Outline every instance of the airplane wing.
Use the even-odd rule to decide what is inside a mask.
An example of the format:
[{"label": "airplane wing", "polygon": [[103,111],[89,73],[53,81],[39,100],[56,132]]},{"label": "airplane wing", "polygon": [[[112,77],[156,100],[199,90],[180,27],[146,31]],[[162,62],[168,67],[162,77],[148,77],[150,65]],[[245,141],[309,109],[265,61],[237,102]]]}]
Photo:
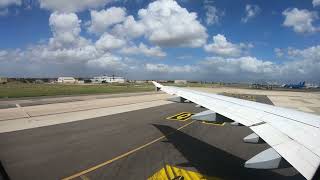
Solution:
[{"label": "airplane wing", "polygon": [[265,104],[245,100],[192,90],[183,88],[168,86],[164,86],[156,82],[153,82],[157,89],[165,92],[169,94],[178,96],[202,106],[219,114],[244,125],[248,127],[273,148],[279,155],[285,159],[298,171],[307,179],[319,179],[320,170],[319,166],[320,162],[320,116]]}]

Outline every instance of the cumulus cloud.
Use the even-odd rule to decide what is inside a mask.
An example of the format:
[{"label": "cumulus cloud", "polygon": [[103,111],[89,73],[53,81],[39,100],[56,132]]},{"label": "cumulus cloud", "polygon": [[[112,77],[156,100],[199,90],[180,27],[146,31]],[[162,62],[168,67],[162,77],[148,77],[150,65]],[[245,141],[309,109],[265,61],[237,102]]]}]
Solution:
[{"label": "cumulus cloud", "polygon": [[146,32],[145,30],[146,36],[151,42],[160,46],[175,46],[194,47],[198,47],[203,45],[206,41],[207,36],[206,29],[197,19],[197,14],[193,12],[189,13],[187,9],[181,7],[176,1],[172,0],[158,0],[150,3],[146,9],[140,9],[138,13],[141,23],[145,26]]},{"label": "cumulus cloud", "polygon": [[22,0],[0,0],[0,8],[5,8],[11,5],[21,5],[22,4]]},{"label": "cumulus cloud", "polygon": [[273,62],[260,60],[254,57],[248,56],[244,56],[246,57],[234,58],[212,57],[207,58],[206,60],[201,62],[202,64],[211,68],[214,68],[215,73],[220,74],[237,75],[241,76],[241,74],[247,74],[247,75],[259,73],[264,74],[268,73],[269,74],[274,72],[275,68],[275,66]]},{"label": "cumulus cloud", "polygon": [[142,23],[135,20],[133,16],[130,15],[129,17],[128,15],[122,24],[118,24],[112,29],[112,33],[117,35],[117,36],[129,38],[129,39],[138,37],[143,35],[146,29],[146,27]]},{"label": "cumulus cloud", "polygon": [[300,59],[298,58],[308,59],[312,59],[316,61],[320,62],[320,45],[315,45],[317,46],[312,46],[305,49],[299,50],[301,49],[288,48],[287,53],[287,55],[291,58]]},{"label": "cumulus cloud", "polygon": [[115,24],[117,24],[125,20],[126,16],[126,10],[123,8],[115,7],[111,7],[110,9],[104,10],[99,11],[93,10],[90,12],[91,16],[90,27],[89,25],[88,31],[93,33],[100,34],[106,31],[108,28],[109,27]]},{"label": "cumulus cloud", "polygon": [[189,73],[196,72],[197,70],[197,68],[190,65],[178,66],[163,64],[153,64],[149,63],[145,65],[145,69],[150,72],[165,73]]},{"label": "cumulus cloud", "polygon": [[[205,28],[198,22],[196,14],[189,12],[173,0],[159,0],[153,2],[145,9],[140,10],[136,19],[132,16],[123,15],[119,20],[112,19],[100,27],[94,26],[100,36],[96,41],[81,36],[81,21],[75,13],[59,12],[52,13],[49,19],[49,23],[53,36],[47,41],[35,45],[31,45],[24,49],[0,50],[0,71],[3,75],[12,76],[57,76],[61,75],[90,76],[94,74],[113,72],[117,74],[122,73],[131,78],[150,79],[174,79],[178,78],[204,80],[234,80],[249,81],[255,79],[275,79],[284,80],[289,79],[320,80],[320,45],[314,46],[303,49],[290,48],[286,49],[275,49],[275,53],[282,53],[282,57],[289,57],[286,61],[277,63],[251,56],[246,53],[252,46],[251,44],[229,42],[224,35],[219,34],[213,37],[213,43],[205,45],[207,36]],[[195,47],[204,45],[204,50],[213,53],[219,57],[209,57],[193,64],[181,65],[176,65],[172,62],[168,63],[150,63],[149,58],[134,60],[129,55],[141,55],[155,57],[167,56],[160,46],[184,46]],[[136,45],[143,37],[156,45],[149,46],[142,43]],[[109,9],[95,12],[104,17]],[[190,58],[186,56],[180,59]],[[93,27],[93,22],[90,27]]]},{"label": "cumulus cloud", "polygon": [[319,18],[317,12],[313,11],[309,11],[305,9],[300,10],[296,8],[292,8],[294,9],[287,9],[284,11],[282,13],[285,18],[283,25],[287,27],[292,27],[295,32],[300,33],[310,33],[318,31],[319,29],[318,27],[314,27],[313,22]]},{"label": "cumulus cloud", "polygon": [[[147,61],[128,61],[125,58],[108,53],[100,53],[95,50],[94,46],[87,46],[88,49],[78,49],[52,50],[41,47],[34,47],[26,50],[0,51],[0,71],[5,74],[12,73],[28,75],[53,73],[55,76],[58,73],[82,75],[89,73],[117,72],[115,73],[126,72],[127,76],[131,78],[154,79],[172,79],[181,78],[193,80],[204,80],[249,81],[262,79],[279,80],[305,80],[320,81],[319,77],[320,61],[320,45],[301,49],[288,48],[284,56],[290,57],[290,60],[276,63],[250,56],[234,57],[209,57],[194,64],[180,65],[158,63],[151,63]],[[17,67],[21,71],[15,71]]]},{"label": "cumulus cloud", "polygon": [[245,17],[241,18],[241,20],[243,23],[247,23],[249,20],[253,18],[259,14],[261,10],[259,6],[258,5],[254,5],[248,4],[245,7],[245,13],[246,13]]},{"label": "cumulus cloud", "polygon": [[146,56],[155,57],[162,57],[166,56],[166,53],[162,51],[160,47],[156,46],[157,47],[152,47],[148,48],[145,44],[141,43],[137,46],[126,47],[122,49],[121,50],[120,52],[124,54],[134,54],[132,55],[142,54]]},{"label": "cumulus cloud", "polygon": [[40,7],[46,9],[53,11],[64,12],[68,13],[73,12],[79,12],[87,9],[91,9],[101,7],[114,0],[66,0],[39,0],[40,4]]},{"label": "cumulus cloud", "polygon": [[116,56],[109,53],[107,53],[102,56],[96,59],[89,60],[87,63],[88,66],[94,68],[101,68],[106,69],[121,70],[128,67],[127,66],[125,63],[124,64],[121,57]]},{"label": "cumulus cloud", "polygon": [[[197,62],[199,63],[181,66],[164,64],[146,64],[146,71],[157,73],[156,75],[162,77],[187,77],[192,79],[211,80],[242,81],[249,81],[265,79],[266,80],[277,80],[281,81],[294,80],[305,80],[320,81],[320,74],[319,70],[320,66],[320,45],[306,48],[307,49],[299,49],[289,48],[286,52],[286,56],[289,56],[292,60],[281,63],[276,63],[266,60],[259,59],[251,56],[245,56],[233,58],[221,57],[208,57],[204,60]],[[188,76],[192,73],[192,77]]]},{"label": "cumulus cloud", "polygon": [[1,50],[0,53],[0,57],[6,55],[7,53],[7,51],[3,50]]},{"label": "cumulus cloud", "polygon": [[[151,3],[144,9],[139,9],[137,20],[132,16],[127,16],[123,22],[115,25],[111,32],[117,36],[125,37],[129,39],[135,38],[143,36],[152,43],[161,46],[171,46],[194,47],[199,47],[203,45],[206,41],[207,36],[206,29],[197,19],[197,14],[193,12],[190,12],[186,9],[181,7],[176,1],[172,0],[158,0]],[[211,21],[212,19],[208,20]]]},{"label": "cumulus cloud", "polygon": [[79,20],[77,15],[74,13],[59,13],[55,12],[50,15],[49,22],[53,36],[49,41],[51,47],[54,48],[61,48],[66,47],[81,46],[87,43],[85,39],[80,37],[81,28],[80,27],[81,20]]},{"label": "cumulus cloud", "polygon": [[[189,12],[187,9],[183,8],[174,0],[158,0],[151,3],[144,9],[139,9],[137,20],[132,15],[126,16],[124,9],[119,8],[111,10],[111,9],[99,11],[91,11],[92,19],[90,28],[89,26],[89,31],[94,32],[104,32],[108,27],[113,26],[110,33],[118,37],[129,39],[137,38],[142,36],[152,43],[159,46],[191,47],[199,47],[205,44],[207,37],[206,29],[197,19],[197,14],[193,12]],[[112,17],[118,17],[116,18],[110,18]]]},{"label": "cumulus cloud", "polygon": [[313,0],[312,3],[314,7],[319,6],[320,4],[320,0]]},{"label": "cumulus cloud", "polygon": [[97,48],[98,49],[104,51],[112,50],[113,49],[117,49],[123,47],[126,43],[126,41],[122,39],[120,39],[114,36],[107,33],[105,33],[97,40],[95,44]]},{"label": "cumulus cloud", "polygon": [[212,72],[218,72],[223,75],[235,78],[244,79],[250,80],[251,79],[266,79],[289,80],[305,80],[320,81],[320,74],[319,70],[320,66],[320,46],[318,45],[316,46],[312,46],[305,49],[299,49],[289,48],[286,50],[282,50],[283,56],[287,56],[291,59],[280,64],[268,61],[258,59],[254,57],[226,58],[216,57],[212,58],[208,58],[207,61],[204,61],[205,67],[211,69]]},{"label": "cumulus cloud", "polygon": [[221,56],[227,56],[236,57],[241,55],[245,53],[248,49],[253,47],[253,45],[251,44],[246,44],[242,43],[238,44],[234,44],[228,41],[227,40],[225,36],[220,34],[215,35],[217,36],[213,36],[213,43],[205,45],[204,47],[205,51]]}]

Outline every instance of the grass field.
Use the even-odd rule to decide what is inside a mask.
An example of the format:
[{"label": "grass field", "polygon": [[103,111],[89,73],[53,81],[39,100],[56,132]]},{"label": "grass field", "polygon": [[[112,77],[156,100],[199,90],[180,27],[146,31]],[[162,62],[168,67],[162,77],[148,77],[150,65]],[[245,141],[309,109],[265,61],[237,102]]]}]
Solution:
[{"label": "grass field", "polygon": [[73,85],[51,84],[37,84],[15,83],[7,83],[9,84],[0,85],[0,98],[7,98],[30,97],[45,96],[68,95],[92,94],[115,93],[120,93],[139,92],[150,91],[154,90],[154,86],[151,84],[145,84],[137,85],[129,84],[107,85],[109,84],[95,85]]}]

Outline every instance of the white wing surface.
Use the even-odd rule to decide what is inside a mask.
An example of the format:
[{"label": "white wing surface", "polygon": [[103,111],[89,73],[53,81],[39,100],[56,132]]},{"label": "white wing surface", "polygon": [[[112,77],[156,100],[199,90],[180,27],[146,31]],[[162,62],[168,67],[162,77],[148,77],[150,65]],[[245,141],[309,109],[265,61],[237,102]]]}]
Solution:
[{"label": "white wing surface", "polygon": [[157,89],[161,90],[169,94],[178,96],[184,98],[202,106],[248,127],[253,131],[267,143],[294,167],[307,179],[311,179],[319,175],[319,169],[317,172],[320,162],[320,133],[319,129],[320,125],[320,116],[284,108],[245,100],[214,94],[201,92],[178,87],[164,86],[158,83],[153,82]]}]

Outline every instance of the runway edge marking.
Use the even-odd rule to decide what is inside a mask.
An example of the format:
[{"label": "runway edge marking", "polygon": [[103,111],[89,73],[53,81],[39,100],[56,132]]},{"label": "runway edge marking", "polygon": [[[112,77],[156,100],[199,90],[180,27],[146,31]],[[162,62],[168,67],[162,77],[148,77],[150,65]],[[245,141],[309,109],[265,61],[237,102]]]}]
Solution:
[{"label": "runway edge marking", "polygon": [[63,180],[69,180],[80,177],[81,176],[90,172],[94,171],[111,163],[115,161],[130,155],[137,151],[142,149],[155,143],[163,139],[167,136],[174,134],[175,132],[184,128],[190,125],[196,121],[192,121],[180,127],[174,131],[158,138],[154,140],[139,147],[125,153],[110,160],[109,160],[97,165],[90,168],[82,171],[73,175],[62,179]]}]

